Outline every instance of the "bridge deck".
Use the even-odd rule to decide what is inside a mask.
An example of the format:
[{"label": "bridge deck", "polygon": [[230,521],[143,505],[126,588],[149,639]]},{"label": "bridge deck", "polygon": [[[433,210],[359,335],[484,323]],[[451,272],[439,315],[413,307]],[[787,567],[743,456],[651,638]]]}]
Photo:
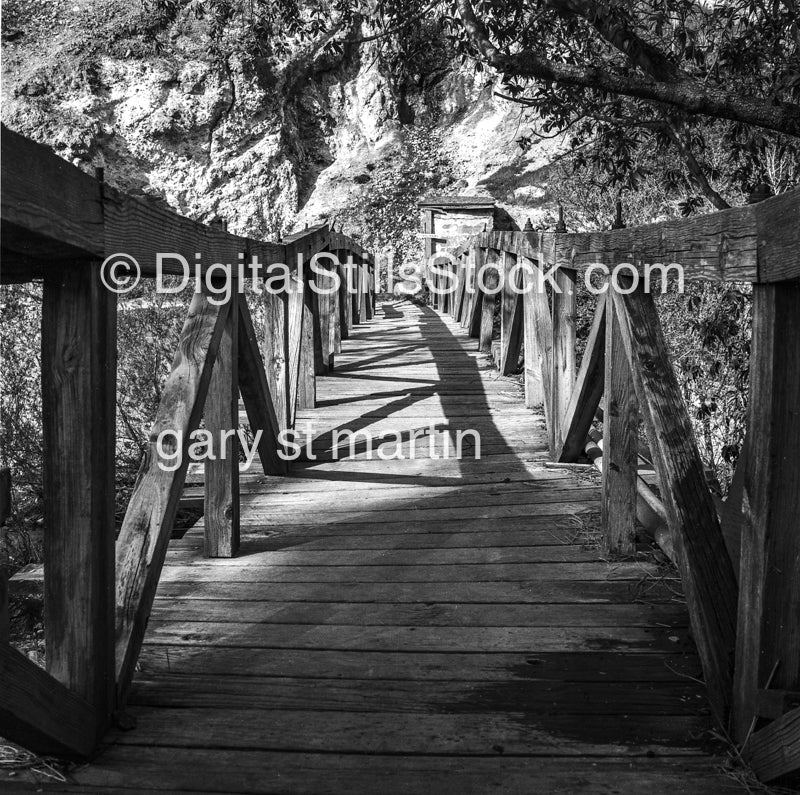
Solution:
[{"label": "bridge deck", "polygon": [[[110,746],[94,763],[73,773],[73,779],[87,787],[230,792],[546,792],[720,792],[734,789],[701,746],[709,720],[702,690],[689,677],[699,673],[677,584],[647,559],[613,563],[603,559],[591,537],[600,489],[593,475],[545,466],[546,444],[542,417],[526,409],[516,381],[501,378],[458,325],[429,309],[406,303],[385,303],[370,324],[354,328],[332,376],[318,379],[318,408],[302,413],[297,426],[313,423],[315,461],[298,462],[290,479],[245,477],[242,486],[242,550],[236,560],[204,560],[200,527],[172,543],[130,702],[138,728],[110,736]],[[354,459],[333,460],[330,431],[336,427],[390,434],[433,425],[480,431],[482,460],[432,458],[429,437],[417,439],[414,460],[370,460],[361,444]],[[434,433],[434,453],[443,454],[442,433]]]}]

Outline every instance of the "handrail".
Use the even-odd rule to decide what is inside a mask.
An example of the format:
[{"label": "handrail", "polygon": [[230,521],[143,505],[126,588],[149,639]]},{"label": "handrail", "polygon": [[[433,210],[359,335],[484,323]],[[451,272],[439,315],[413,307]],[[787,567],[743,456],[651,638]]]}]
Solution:
[{"label": "handrail", "polygon": [[[650,442],[664,512],[711,701],[719,725],[728,726],[758,770],[771,777],[800,767],[800,748],[785,752],[780,765],[768,750],[768,742],[796,743],[797,711],[780,720],[785,710],[800,699],[800,623],[796,611],[800,598],[800,542],[795,528],[800,508],[800,470],[795,459],[800,436],[800,189],[755,204],[700,217],[611,231],[586,233],[484,232],[446,247],[454,264],[455,289],[447,311],[478,340],[479,350],[492,353],[503,374],[515,372],[524,347],[526,406],[543,405],[553,460],[575,462],[583,451],[602,399],[606,402],[603,416],[602,523],[606,550],[624,555],[634,553],[638,479],[638,425],[642,419]],[[752,281],[754,300],[747,452],[740,462],[744,496],[738,511],[726,512],[731,531],[743,527],[739,582],[726,546],[691,424],[669,356],[654,301],[641,283],[631,290],[628,281],[598,297],[595,314],[580,369],[576,372],[574,343],[575,279],[597,262],[596,270],[628,262],[642,275],[649,263],[680,263],[685,280]],[[511,273],[522,264],[525,291],[513,291]],[[493,340],[494,314],[500,315],[500,339]],[[434,270],[434,290],[445,285],[445,277]],[[546,273],[559,289],[543,290]],[[494,292],[500,276],[506,277],[499,293]],[[760,729],[764,719],[780,719]]]},{"label": "handrail", "polygon": [[[4,678],[0,694],[3,735],[39,751],[89,755],[112,720],[124,708],[168,546],[187,471],[190,436],[205,418],[205,430],[214,434],[238,429],[240,391],[265,474],[285,474],[281,432],[293,427],[296,408],[315,405],[315,377],[333,369],[335,355],[352,326],[373,316],[375,281],[372,255],[354,240],[322,223],[276,242],[251,240],[187,219],[158,204],[122,194],[3,126],[1,131],[3,192],[1,201],[3,282],[44,280],[42,365],[46,526],[44,545],[45,628],[47,673],[35,669],[0,637],[0,663]],[[114,476],[116,369],[116,295],[106,284],[103,259],[113,254],[135,259],[142,278],[157,276],[158,254],[179,255],[203,276],[215,262],[230,265],[231,290],[222,300],[206,283],[193,297],[117,542],[114,538]],[[205,462],[205,547],[207,556],[235,556],[239,541],[238,451],[234,434],[226,436],[226,456]],[[239,260],[248,264],[247,278],[281,276],[284,289],[263,289],[265,345],[260,347],[237,269]],[[181,454],[175,470],[160,466],[158,439],[163,430]],[[163,274],[183,274],[183,265],[175,256],[162,258]],[[312,285],[325,281],[334,288],[333,273],[340,278],[339,288],[318,296]],[[52,701],[54,716],[42,709],[43,697]]]}]

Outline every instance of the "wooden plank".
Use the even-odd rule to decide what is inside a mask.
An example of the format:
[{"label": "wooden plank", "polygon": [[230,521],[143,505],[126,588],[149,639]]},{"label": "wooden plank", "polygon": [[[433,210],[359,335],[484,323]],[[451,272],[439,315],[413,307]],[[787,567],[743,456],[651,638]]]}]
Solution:
[{"label": "wooden plank", "polygon": [[[4,253],[60,261],[89,256],[102,258],[104,250],[103,237],[103,218],[99,183],[76,167],[54,154],[49,148],[25,138],[2,125],[0,131],[2,196],[0,200],[0,217],[2,221],[2,242]],[[27,268],[22,268],[18,276],[28,279],[43,276],[48,262],[35,262],[31,259]],[[13,264],[4,256],[4,272]]]},{"label": "wooden plank", "polygon": [[[240,445],[238,439],[239,420],[238,323],[239,289],[232,293],[225,324],[215,359],[205,404],[204,427],[213,440],[213,457],[209,456],[205,464],[204,535],[206,557],[233,557],[239,548],[239,459]],[[223,443],[223,434],[232,430]]]},{"label": "wooden plank", "polygon": [[[199,425],[215,359],[229,310],[229,304],[213,305],[203,293],[195,295],[182,331],[171,372],[164,387],[149,440],[149,447],[134,488],[117,542],[116,633],[117,684],[119,701],[123,702],[133,674],[173,525],[188,464],[187,452],[191,434]],[[166,441],[164,449],[180,453],[180,465],[170,472],[162,468],[157,442],[164,431],[179,434],[180,446]]]},{"label": "wooden plank", "polygon": [[739,621],[736,646],[735,731],[740,743],[751,729],[758,689],[800,690],[800,629],[797,618],[797,607],[800,602],[800,583],[797,576],[797,563],[800,558],[800,538],[796,531],[800,505],[800,470],[796,462],[800,436],[800,346],[797,341],[800,334],[800,287],[795,283],[754,286],[753,322],[747,452],[744,471],[742,552],[740,572]]},{"label": "wooden plank", "polygon": [[625,350],[620,325],[625,319],[617,314],[612,299],[607,306],[604,367],[605,405],[603,416],[603,453],[601,510],[604,546],[610,554],[632,555],[636,548],[636,527],[639,414],[630,366]]},{"label": "wooden plank", "polygon": [[[189,790],[230,791],[232,771],[236,771],[236,789],[242,793],[296,793],[306,795],[327,791],[377,792],[435,792],[444,795],[487,792],[500,786],[508,792],[528,792],[533,780],[543,792],[577,792],[581,790],[604,792],[612,781],[617,795],[640,795],[641,791],[679,792],[683,795],[706,795],[710,792],[733,795],[737,790],[728,777],[709,767],[709,760],[674,757],[632,759],[628,756],[607,758],[585,757],[551,758],[502,756],[467,757],[429,754],[417,756],[312,753],[228,750],[218,749],[212,756],[206,748],[151,748],[140,746],[113,746],[101,762],[70,773],[79,786],[98,786],[106,794],[116,787],[133,787],[140,792],[150,787],[164,791]],[[265,777],[265,771],[280,771],[279,775]],[[169,780],[165,780],[165,770],[170,770]]]},{"label": "wooden plank", "polygon": [[296,273],[291,276],[287,294],[286,315],[284,330],[287,349],[287,409],[288,427],[294,427],[295,416],[298,406],[298,396],[301,390],[301,380],[304,386],[309,366],[308,356],[302,358],[302,349],[307,346],[307,340],[304,336],[305,332],[304,325],[306,317],[304,301],[304,285],[302,275]]},{"label": "wooden plank", "polygon": [[729,706],[732,683],[730,652],[735,646],[737,586],[712,499],[705,482],[703,466],[693,434],[692,427],[671,362],[652,297],[640,290],[627,295],[613,292],[614,307],[628,320],[619,324],[633,374],[637,397],[655,460],[661,494],[678,560],[678,564],[713,709],[721,722],[725,721]]},{"label": "wooden plank", "polygon": [[95,729],[99,734],[105,729],[114,706],[114,544],[116,365],[116,296],[101,283],[95,260],[65,266],[45,278],[42,314],[42,389],[44,445],[43,467],[45,503],[45,633],[48,672],[91,704],[99,722]]},{"label": "wooden plank", "polygon": [[[290,418],[289,411],[289,347],[287,338],[288,322],[288,292],[275,292],[263,291],[264,327],[263,358],[266,378],[279,430],[285,430],[289,425]],[[240,304],[240,315],[245,316]]]},{"label": "wooden plank", "polygon": [[553,682],[632,683],[663,683],[672,685],[688,681],[685,677],[696,672],[696,657],[677,650],[666,655],[628,654],[623,651],[596,650],[589,655],[580,651],[496,653],[458,652],[398,652],[274,649],[268,654],[245,654],[237,647],[206,647],[200,656],[192,646],[170,645],[145,645],[142,652],[142,670],[145,677],[174,673],[177,669],[186,674],[274,677],[285,677],[289,671],[292,677],[315,680],[329,677],[333,671],[343,680],[378,680],[404,679],[428,682],[432,693],[441,682],[503,683],[508,681],[509,673],[532,689]]},{"label": "wooden plank", "polygon": [[751,735],[742,752],[744,757],[758,777],[760,781],[768,783],[784,776],[800,771],[800,708],[796,708]]},{"label": "wooden plank", "polygon": [[[575,327],[576,313],[576,275],[574,271],[559,270],[556,274],[554,281],[561,293],[554,289],[552,295],[553,353],[553,378],[550,392],[552,405],[551,420],[547,421],[551,439],[551,450],[555,452],[560,446],[560,441],[563,437],[563,428],[576,378],[576,353],[575,349],[576,337]],[[549,270],[549,263],[542,258],[543,268]]]},{"label": "wooden plank", "polygon": [[482,293],[480,326],[479,335],[479,351],[488,353],[491,349],[493,336],[495,311],[498,303],[498,294],[496,290],[500,285],[500,275],[499,270],[501,266],[497,252],[489,250],[486,255],[485,265],[480,289]]},{"label": "wooden plank", "polygon": [[[549,304],[546,293],[540,288],[538,267],[534,260],[525,260],[530,267],[524,269],[523,274],[525,289],[523,296],[524,304],[524,321],[526,328],[526,338],[535,337],[539,361],[538,366],[541,377],[541,386],[544,399],[543,404],[547,428],[552,429],[554,420],[552,399],[553,387],[553,346],[554,342],[553,327]],[[556,451],[551,447],[551,454]]]},{"label": "wooden plank", "polygon": [[279,441],[279,433],[283,427],[276,414],[272,389],[283,389],[283,382],[279,382],[275,375],[271,384],[259,350],[257,337],[245,296],[240,294],[238,298],[238,371],[239,387],[247,413],[248,422],[254,435],[261,431],[258,450],[263,472],[267,475],[281,475],[287,472],[287,462],[278,454],[282,447]]},{"label": "wooden plank", "polygon": [[556,450],[555,459],[562,462],[576,461],[583,453],[588,433],[603,394],[605,383],[606,327],[606,294],[599,296],[581,364],[567,409],[559,446]]},{"label": "wooden plank", "polygon": [[474,270],[471,282],[473,290],[470,306],[470,310],[466,319],[466,326],[469,336],[475,338],[479,338],[481,331],[483,294],[480,287],[478,279],[478,274],[481,270],[486,262],[487,258],[487,253],[483,248],[474,247]]},{"label": "wooden plank", "polygon": [[503,254],[503,263],[505,272],[504,289],[502,295],[501,334],[501,355],[500,370],[503,375],[510,375],[517,370],[522,343],[523,321],[523,301],[521,293],[523,281],[521,272],[514,270],[517,264],[516,256]]},{"label": "wooden plank", "polygon": [[0,679],[4,685],[0,688],[0,723],[4,737],[40,754],[53,754],[61,756],[87,756],[94,751],[97,741],[97,726],[105,721],[89,702],[62,684],[6,643],[0,643]]}]

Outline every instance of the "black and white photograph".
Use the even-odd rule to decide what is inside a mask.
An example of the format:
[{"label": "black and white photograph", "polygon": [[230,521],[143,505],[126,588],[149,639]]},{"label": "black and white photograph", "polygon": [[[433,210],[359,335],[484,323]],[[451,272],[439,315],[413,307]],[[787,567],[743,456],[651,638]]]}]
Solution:
[{"label": "black and white photograph", "polygon": [[800,3],[785,0],[0,0],[0,793],[291,795],[789,795],[800,790]]}]

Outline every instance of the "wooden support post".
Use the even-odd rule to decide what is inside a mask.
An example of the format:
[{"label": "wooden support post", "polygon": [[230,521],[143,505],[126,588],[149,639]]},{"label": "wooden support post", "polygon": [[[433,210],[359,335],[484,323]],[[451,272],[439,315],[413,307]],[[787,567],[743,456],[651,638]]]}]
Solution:
[{"label": "wooden support post", "polygon": [[627,296],[613,291],[608,294],[620,316],[619,327],[632,372],[637,396],[653,454],[668,523],[674,545],[694,636],[703,667],[711,704],[719,721],[725,723],[730,703],[732,686],[732,651],[735,647],[737,587],[712,498],[706,484],[703,465],[695,440],[692,426],[669,355],[652,297],[640,288]]},{"label": "wooden support post", "polygon": [[[287,299],[285,335],[288,353],[287,370],[287,399],[288,421],[289,427],[293,427],[299,400],[298,396],[301,392],[305,396],[305,379],[309,368],[313,368],[313,356],[308,358],[308,344],[304,345],[305,323],[305,306],[304,299],[305,287],[301,274],[295,273],[290,278],[290,283]],[[302,359],[302,350],[306,347],[306,356]]]},{"label": "wooden support post", "polygon": [[[606,312],[607,300],[604,294],[599,296],[592,324],[576,382],[568,407],[562,430],[563,435],[555,452],[557,460],[563,462],[575,462],[584,451],[588,434],[604,391],[605,380],[606,332]],[[626,360],[625,367],[629,367]]]},{"label": "wooden support post", "polygon": [[575,270],[559,270],[553,280],[561,292],[553,291],[552,298],[553,348],[553,377],[552,410],[553,421],[548,429],[551,441],[551,451],[558,448],[558,440],[562,437],[563,425],[576,378],[575,321],[576,309]]},{"label": "wooden support post", "polygon": [[365,323],[369,318],[367,308],[367,298],[369,290],[369,277],[368,268],[366,260],[362,259],[359,264],[359,289],[358,302],[359,306],[358,311],[360,323]]},{"label": "wooden support post", "polygon": [[361,293],[362,285],[361,262],[358,257],[352,256],[351,279],[349,288],[351,304],[351,325],[357,325],[363,322],[363,318],[361,314]]},{"label": "wooden support post", "polygon": [[45,280],[42,319],[42,373],[44,452],[45,535],[44,539],[46,660],[48,673],[91,704],[97,719],[95,730],[98,741],[114,708],[114,537],[116,366],[116,295],[101,284],[99,263],[90,261],[52,269]]},{"label": "wooden support post", "polygon": [[797,452],[800,446],[800,287],[796,282],[753,286],[753,311],[748,435],[742,506],[742,535],[734,707],[734,729],[737,740],[742,743],[752,728],[759,689],[800,691],[800,577],[797,570],[800,559],[800,533],[797,526],[800,513],[800,468],[797,464]]},{"label": "wooden support post", "polygon": [[619,326],[622,319],[615,313],[613,301],[609,301],[605,322],[605,409],[603,417],[603,453],[601,519],[605,551],[612,554],[631,555],[635,552],[638,456],[638,435],[639,417],[632,377]]},{"label": "wooden support post", "polygon": [[[149,439],[149,447],[132,494],[116,546],[117,585],[116,590],[116,655],[118,700],[122,703],[132,680],[182,492],[189,461],[187,454],[191,434],[199,425],[216,355],[225,326],[230,304],[213,305],[204,294],[195,294],[181,335],[170,375],[166,381]],[[176,462],[162,460],[160,452],[179,454]]]},{"label": "wooden support post", "polygon": [[522,343],[523,322],[522,275],[517,267],[517,258],[513,255],[504,253],[502,264],[505,276],[502,297],[501,324],[501,351],[500,370],[503,375],[509,375],[516,372]]},{"label": "wooden support post", "polygon": [[[238,285],[233,281],[230,306],[215,361],[205,405],[205,429],[212,437],[215,457],[206,459],[204,473],[204,550],[206,558],[233,557],[238,550],[240,509],[239,502],[239,443],[237,433],[239,426],[238,327]],[[227,439],[221,443],[224,433]]]},{"label": "wooden support post", "polygon": [[303,273],[302,324],[298,368],[296,408],[301,409],[314,408],[316,404],[316,374],[322,367],[319,341],[318,314],[316,304],[316,296],[310,288],[309,279],[310,274]]},{"label": "wooden support post", "polygon": [[319,314],[320,346],[322,359],[322,363],[326,370],[333,370],[337,345],[339,316],[338,301],[338,291],[334,289],[335,285],[336,266],[334,261],[327,257],[320,257],[317,264],[318,272],[315,278],[315,283],[319,292],[316,302]]},{"label": "wooden support post", "polygon": [[480,332],[482,313],[483,296],[482,287],[482,281],[485,277],[486,271],[485,266],[488,255],[488,250],[476,246],[475,251],[475,272],[473,280],[473,296],[471,307],[466,326],[470,337],[476,338],[480,338]]},{"label": "wooden support post", "polygon": [[8,573],[5,566],[0,566],[0,646],[8,643],[10,634],[10,623],[8,594]]},{"label": "wooden support post", "polygon": [[472,318],[472,313],[477,297],[475,293],[475,282],[476,266],[479,250],[476,245],[472,245],[467,253],[465,280],[465,291],[462,309],[460,317],[460,324],[462,328],[468,329]]},{"label": "wooden support post", "polygon": [[365,269],[367,289],[365,295],[365,317],[367,321],[371,320],[374,315],[375,276],[374,269],[374,264],[371,256],[366,255]]},{"label": "wooden support post", "polygon": [[239,386],[251,429],[254,435],[261,431],[258,447],[259,456],[264,473],[268,475],[284,475],[287,470],[287,462],[277,454],[282,448],[279,439],[279,434],[282,427],[275,411],[275,404],[270,391],[275,387],[270,384],[258,346],[258,342],[245,295],[240,294],[238,298],[238,370]]},{"label": "wooden support post", "polygon": [[8,644],[0,644],[0,723],[4,737],[42,755],[74,756],[85,757],[92,753],[98,742],[98,727],[106,722],[88,701],[66,687]]},{"label": "wooden support post", "polygon": [[500,283],[499,272],[498,253],[490,249],[487,255],[487,262],[491,265],[486,269],[484,282],[486,289],[482,298],[479,343],[479,352],[491,352],[493,336],[495,309],[497,304],[497,289]]},{"label": "wooden support post", "polygon": [[339,260],[338,271],[341,281],[339,296],[339,306],[341,335],[341,339],[344,340],[348,338],[353,324],[353,303],[350,290],[353,280],[353,270],[352,255],[345,250],[338,251]]},{"label": "wooden support post", "polygon": [[[523,271],[524,287],[523,299],[524,307],[525,341],[527,346],[529,340],[534,340],[538,359],[537,363],[545,420],[549,428],[552,423],[552,405],[551,401],[553,373],[553,331],[549,303],[541,281],[541,273],[533,260],[525,259],[524,262],[526,266]],[[538,388],[533,394],[537,394]],[[551,453],[555,452],[551,447]]]},{"label": "wooden support post", "polygon": [[288,397],[288,345],[286,335],[288,319],[288,296],[284,291],[265,292],[262,299],[264,308],[264,329],[263,358],[267,384],[280,430],[287,429],[289,420]]}]

